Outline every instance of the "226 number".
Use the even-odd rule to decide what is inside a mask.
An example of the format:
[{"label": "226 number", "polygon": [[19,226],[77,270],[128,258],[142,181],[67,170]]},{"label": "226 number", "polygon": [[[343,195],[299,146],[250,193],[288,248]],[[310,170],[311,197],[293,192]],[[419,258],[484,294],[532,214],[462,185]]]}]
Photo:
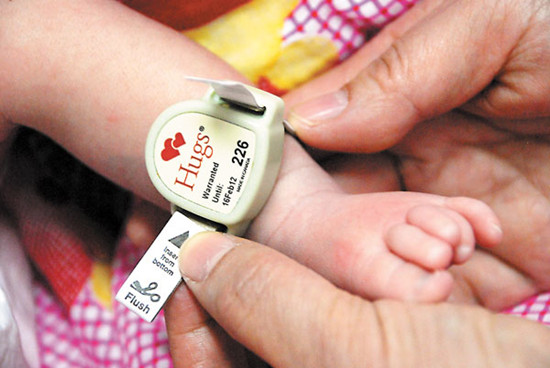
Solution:
[{"label": "226 number", "polygon": [[242,166],[244,162],[244,159],[246,156],[247,151],[246,151],[249,146],[248,142],[239,140],[237,142],[237,147],[234,151],[234,155],[232,158],[232,163]]}]

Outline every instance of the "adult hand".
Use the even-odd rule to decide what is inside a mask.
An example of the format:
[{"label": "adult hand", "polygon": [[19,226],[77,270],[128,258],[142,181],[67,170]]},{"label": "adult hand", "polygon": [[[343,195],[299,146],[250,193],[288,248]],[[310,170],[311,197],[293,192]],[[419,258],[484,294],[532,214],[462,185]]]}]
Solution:
[{"label": "adult hand", "polygon": [[[450,269],[456,281],[452,300],[478,304],[499,311],[515,305],[533,295],[550,289],[550,166],[546,160],[550,155],[550,134],[526,134],[496,126],[488,120],[466,113],[456,111],[417,125],[402,141],[390,150],[399,167],[401,183],[407,190],[427,192],[447,196],[468,196],[484,201],[493,209],[499,218],[504,234],[502,243],[491,249],[478,249],[467,263]],[[373,179],[368,173],[369,167],[364,155],[334,155],[324,165],[348,191],[357,192],[370,191],[369,184]],[[549,119],[541,119],[541,129],[550,125]]]},{"label": "adult hand", "polygon": [[[550,166],[547,159],[550,155],[550,134],[524,134],[496,127],[484,119],[465,113],[453,112],[419,125],[391,150],[399,157],[403,182],[408,190],[423,191],[449,196],[463,195],[479,199],[487,203],[495,211],[501,222],[504,236],[502,243],[492,249],[478,250],[473,258],[465,264],[453,269],[457,287],[455,296],[458,300],[476,302],[495,310],[500,310],[514,305],[533,295],[550,289]],[[550,126],[550,117],[542,122],[541,127]]]},{"label": "adult hand", "polygon": [[[550,2],[537,0],[520,1],[514,0],[426,0],[418,4],[408,13],[385,29],[371,41],[353,58],[314,82],[292,93],[287,99],[292,108],[288,119],[300,138],[310,145],[326,149],[361,152],[373,152],[385,149],[396,143],[417,123],[457,108],[482,117],[495,119],[498,126],[505,125],[521,132],[550,132],[549,124],[542,126],[540,118],[550,116]],[[352,80],[338,91],[319,96],[320,91],[332,91],[347,80]],[[501,119],[516,120],[504,123]],[[309,101],[306,96],[317,96]]]},{"label": "adult hand", "polygon": [[[222,234],[203,233],[194,237],[185,244],[180,254],[180,267],[187,285],[201,305],[228,334],[274,367],[353,367],[366,366],[403,367],[442,367],[511,366],[546,367],[550,362],[550,353],[547,348],[550,341],[550,332],[546,327],[515,317],[492,314],[480,308],[442,304],[436,305],[409,304],[391,301],[380,301],[372,303],[338,289],[315,273],[272,249],[249,241]],[[188,292],[182,287],[171,302],[166,315],[171,348],[176,367],[191,367],[199,363],[194,356],[200,356],[201,366],[234,366],[228,349],[221,348],[227,341],[227,335],[221,338],[212,320],[202,317],[202,323],[184,325],[185,308],[178,303],[178,295]],[[199,351],[189,351],[185,344],[188,337],[197,334],[206,334]]]},{"label": "adult hand", "polygon": [[[550,3],[542,1],[513,1],[426,0],[421,2],[364,46],[352,59],[287,96],[287,103],[295,106],[289,118],[301,139],[314,146],[337,150],[369,152],[387,148],[399,142],[392,150],[398,159],[403,184],[406,189],[450,196],[464,195],[483,200],[489,204],[501,219],[504,233],[503,243],[488,253],[477,252],[473,260],[454,270],[458,283],[456,299],[475,302],[493,309],[508,307],[535,293],[549,288],[548,270],[550,231],[550,193],[547,189],[549,167],[546,163],[550,143]],[[305,96],[318,95],[343,83],[339,81],[350,81],[341,91],[304,102]],[[353,183],[345,183],[356,191],[361,189],[361,176],[354,172]],[[436,119],[418,126],[419,122],[440,115]],[[340,167],[338,159],[332,158],[332,167]],[[327,106],[324,112],[314,109]],[[456,113],[442,114],[454,109]]]}]

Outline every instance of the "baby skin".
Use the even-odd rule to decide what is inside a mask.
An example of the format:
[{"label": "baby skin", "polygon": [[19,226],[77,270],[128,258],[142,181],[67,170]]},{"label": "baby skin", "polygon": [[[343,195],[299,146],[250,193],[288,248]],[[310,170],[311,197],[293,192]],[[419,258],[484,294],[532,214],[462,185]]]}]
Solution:
[{"label": "baby skin", "polygon": [[294,139],[287,137],[281,171],[272,195],[262,211],[252,224],[247,236],[257,241],[275,248],[316,271],[340,287],[366,298],[389,298],[420,301],[443,301],[451,294],[453,279],[447,268],[454,264],[461,264],[467,261],[473,253],[476,244],[486,247],[493,247],[501,241],[502,234],[498,219],[491,209],[481,201],[463,197],[450,198],[436,195],[408,192],[387,192],[359,194],[355,195],[344,193],[331,177],[308,156]]}]

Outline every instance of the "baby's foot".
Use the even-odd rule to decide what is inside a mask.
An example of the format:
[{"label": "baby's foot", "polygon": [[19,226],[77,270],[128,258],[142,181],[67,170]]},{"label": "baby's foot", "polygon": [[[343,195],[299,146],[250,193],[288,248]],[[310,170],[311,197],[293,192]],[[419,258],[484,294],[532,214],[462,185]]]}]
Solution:
[{"label": "baby's foot", "polygon": [[494,209],[502,223],[504,238],[500,245],[484,252],[476,251],[475,257],[463,267],[451,270],[459,281],[457,300],[475,302],[496,310],[512,306],[535,293],[550,290],[550,166],[547,161],[550,156],[550,143],[549,124],[540,123],[531,130],[532,134],[515,133],[512,128],[523,128],[524,124],[510,121],[509,130],[492,127],[485,122],[467,115],[454,113],[417,127],[396,150],[402,161],[402,173],[407,189],[420,190],[443,195],[464,195],[485,201]]},{"label": "baby's foot", "polygon": [[465,262],[473,252],[476,242],[483,246],[495,246],[501,238],[497,219],[489,207],[478,201],[466,198],[449,198],[426,194],[403,192],[378,193],[351,195],[342,193],[332,179],[313,162],[293,140],[287,139],[281,174],[268,203],[249,231],[249,237],[280,250],[311,268],[339,286],[351,292],[370,298],[392,298],[422,301],[437,301],[446,299],[451,292],[453,281],[447,267]]}]

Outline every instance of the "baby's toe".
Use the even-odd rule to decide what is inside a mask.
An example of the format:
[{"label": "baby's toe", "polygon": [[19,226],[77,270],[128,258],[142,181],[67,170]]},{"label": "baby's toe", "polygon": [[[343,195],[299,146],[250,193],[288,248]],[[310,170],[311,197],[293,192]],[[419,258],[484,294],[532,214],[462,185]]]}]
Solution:
[{"label": "baby's toe", "polygon": [[426,232],[422,229],[408,224],[399,224],[391,228],[386,234],[385,239],[388,248],[396,255],[405,261],[413,264],[419,267],[432,271],[445,269],[451,265],[454,255],[453,247],[448,243]]}]

